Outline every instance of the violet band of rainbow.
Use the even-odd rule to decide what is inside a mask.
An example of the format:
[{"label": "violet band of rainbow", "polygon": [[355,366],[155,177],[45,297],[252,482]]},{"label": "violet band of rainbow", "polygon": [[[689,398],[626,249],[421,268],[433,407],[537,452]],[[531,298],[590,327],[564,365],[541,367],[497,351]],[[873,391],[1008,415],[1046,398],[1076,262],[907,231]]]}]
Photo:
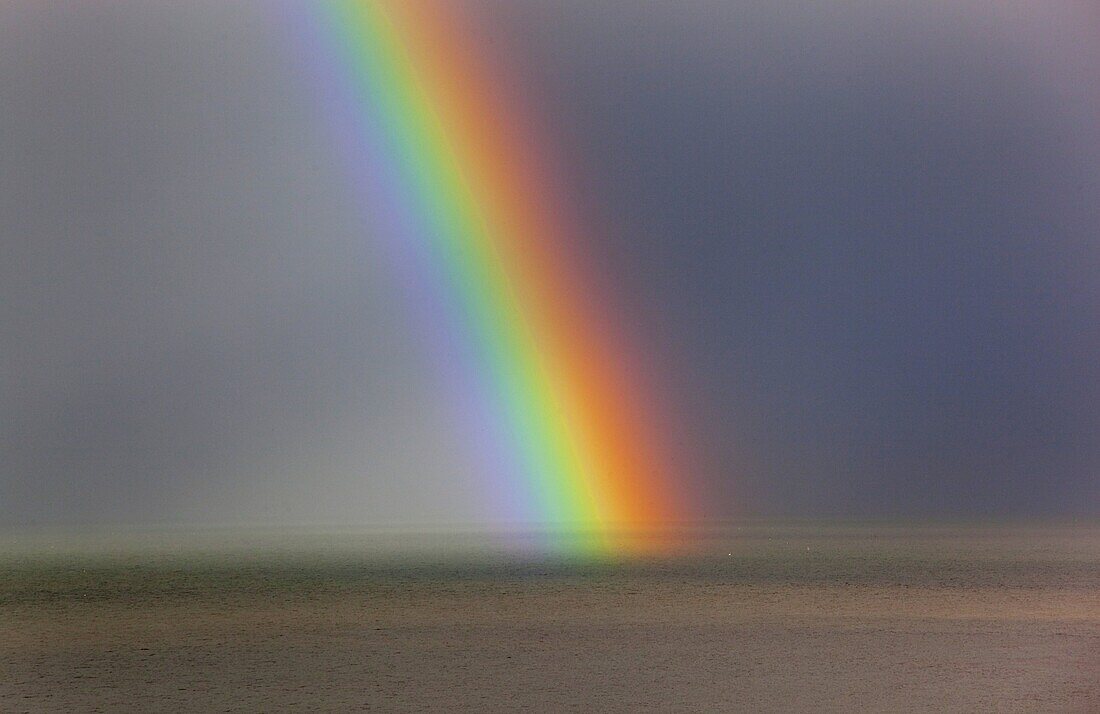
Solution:
[{"label": "violet band of rainbow", "polygon": [[688,519],[687,509],[673,482],[671,447],[662,439],[661,415],[638,377],[639,354],[604,308],[592,276],[575,252],[585,233],[567,218],[574,214],[547,168],[554,151],[532,131],[525,108],[466,34],[452,6],[431,0],[400,1],[327,0],[316,5],[318,31],[332,47],[344,96],[342,123],[355,133],[363,165],[358,169],[371,213],[401,245],[394,253],[421,293],[417,317],[457,362],[448,366],[446,376],[468,416],[486,471],[487,495],[508,520],[548,532],[550,548],[571,553],[612,553],[653,547],[655,541],[629,535],[657,531]]}]

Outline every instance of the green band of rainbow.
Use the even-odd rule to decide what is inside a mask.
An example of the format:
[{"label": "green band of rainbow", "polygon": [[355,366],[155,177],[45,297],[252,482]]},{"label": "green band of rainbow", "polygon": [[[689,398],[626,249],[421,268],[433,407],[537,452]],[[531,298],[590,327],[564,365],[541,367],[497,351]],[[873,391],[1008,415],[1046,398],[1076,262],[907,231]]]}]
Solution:
[{"label": "green band of rainbow", "polygon": [[346,71],[362,141],[373,145],[365,172],[372,173],[374,212],[404,216],[394,223],[399,242],[418,251],[437,285],[436,308],[463,337],[471,355],[463,384],[481,406],[475,418],[494,422],[493,441],[511,457],[493,462],[508,472],[495,478],[520,485],[523,519],[550,528],[560,549],[571,551],[615,552],[630,547],[622,534],[660,529],[686,516],[669,483],[671,455],[652,419],[652,404],[640,390],[636,356],[607,317],[575,254],[583,234],[566,221],[559,185],[549,178],[545,153],[530,132],[520,104],[504,92],[506,84],[465,38],[458,18],[443,2],[330,0],[322,4],[324,20]]}]

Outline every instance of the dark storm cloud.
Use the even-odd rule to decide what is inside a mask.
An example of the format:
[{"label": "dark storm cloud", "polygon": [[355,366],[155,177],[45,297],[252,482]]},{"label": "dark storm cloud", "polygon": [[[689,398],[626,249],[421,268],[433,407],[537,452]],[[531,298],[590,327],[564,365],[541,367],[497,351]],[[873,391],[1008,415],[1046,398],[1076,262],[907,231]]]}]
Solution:
[{"label": "dark storm cloud", "polygon": [[725,484],[729,499],[780,512],[874,514],[1096,512],[1100,430],[1097,259],[1100,254],[1100,165],[1090,137],[1100,129],[1088,80],[1099,68],[1089,47],[1100,31],[1039,23],[1013,27],[991,3],[601,3],[513,7],[541,81],[559,92],[545,107],[582,151],[592,209],[614,223],[617,242],[602,246],[608,274],[620,275],[634,296],[630,312],[649,315],[652,341],[664,345],[664,369],[679,375],[691,422],[709,455],[708,481]]},{"label": "dark storm cloud", "polygon": [[[519,69],[545,122],[568,149],[562,158],[596,227],[591,248],[607,277],[621,288],[622,312],[655,347],[653,359],[678,385],[684,425],[705,458],[700,481],[720,512],[975,514],[1096,512],[1100,396],[1098,283],[1100,166],[1080,137],[1099,137],[1095,97],[1058,74],[1066,66],[1085,78],[1099,69],[1079,42],[1099,35],[1020,35],[987,3],[837,2],[726,3],[540,2],[479,4],[488,34],[528,61]],[[177,520],[467,521],[485,517],[470,476],[455,464],[430,365],[407,326],[399,291],[364,229],[302,59],[271,5],[208,3],[22,3],[0,7],[0,523]],[[1036,56],[1057,42],[1060,55]]]}]

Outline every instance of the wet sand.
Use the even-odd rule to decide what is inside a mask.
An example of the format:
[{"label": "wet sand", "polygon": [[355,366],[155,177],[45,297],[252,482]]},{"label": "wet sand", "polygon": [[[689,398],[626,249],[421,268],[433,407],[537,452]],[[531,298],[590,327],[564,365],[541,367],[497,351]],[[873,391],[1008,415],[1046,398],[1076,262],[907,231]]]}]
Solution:
[{"label": "wet sand", "polygon": [[376,536],[338,534],[246,539],[211,533],[199,539],[168,534],[140,541],[44,539],[6,543],[0,559],[0,711],[516,710],[631,711],[1100,711],[1100,528],[1081,526],[914,526],[789,524],[748,526],[706,533],[694,555],[630,562],[575,562],[510,556],[477,545],[441,553],[437,541],[396,538],[402,548],[380,548]]}]

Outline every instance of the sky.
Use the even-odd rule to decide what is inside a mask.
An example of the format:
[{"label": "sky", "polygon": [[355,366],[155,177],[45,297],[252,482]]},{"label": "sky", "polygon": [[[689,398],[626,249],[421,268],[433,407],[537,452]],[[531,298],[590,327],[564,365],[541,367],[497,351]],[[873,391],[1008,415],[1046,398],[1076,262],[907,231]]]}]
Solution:
[{"label": "sky", "polygon": [[[673,430],[695,465],[682,479],[711,517],[1100,517],[1100,199],[1100,13],[1089,2],[814,0],[673,3],[465,0],[463,7],[495,52],[507,57],[589,227],[585,248],[618,313],[632,325],[675,405]],[[318,100],[308,56],[284,4],[252,1],[62,3],[16,0],[0,8],[0,526],[174,523],[484,524],[494,519],[439,398],[438,376],[411,327],[398,278],[365,225]]]}]

